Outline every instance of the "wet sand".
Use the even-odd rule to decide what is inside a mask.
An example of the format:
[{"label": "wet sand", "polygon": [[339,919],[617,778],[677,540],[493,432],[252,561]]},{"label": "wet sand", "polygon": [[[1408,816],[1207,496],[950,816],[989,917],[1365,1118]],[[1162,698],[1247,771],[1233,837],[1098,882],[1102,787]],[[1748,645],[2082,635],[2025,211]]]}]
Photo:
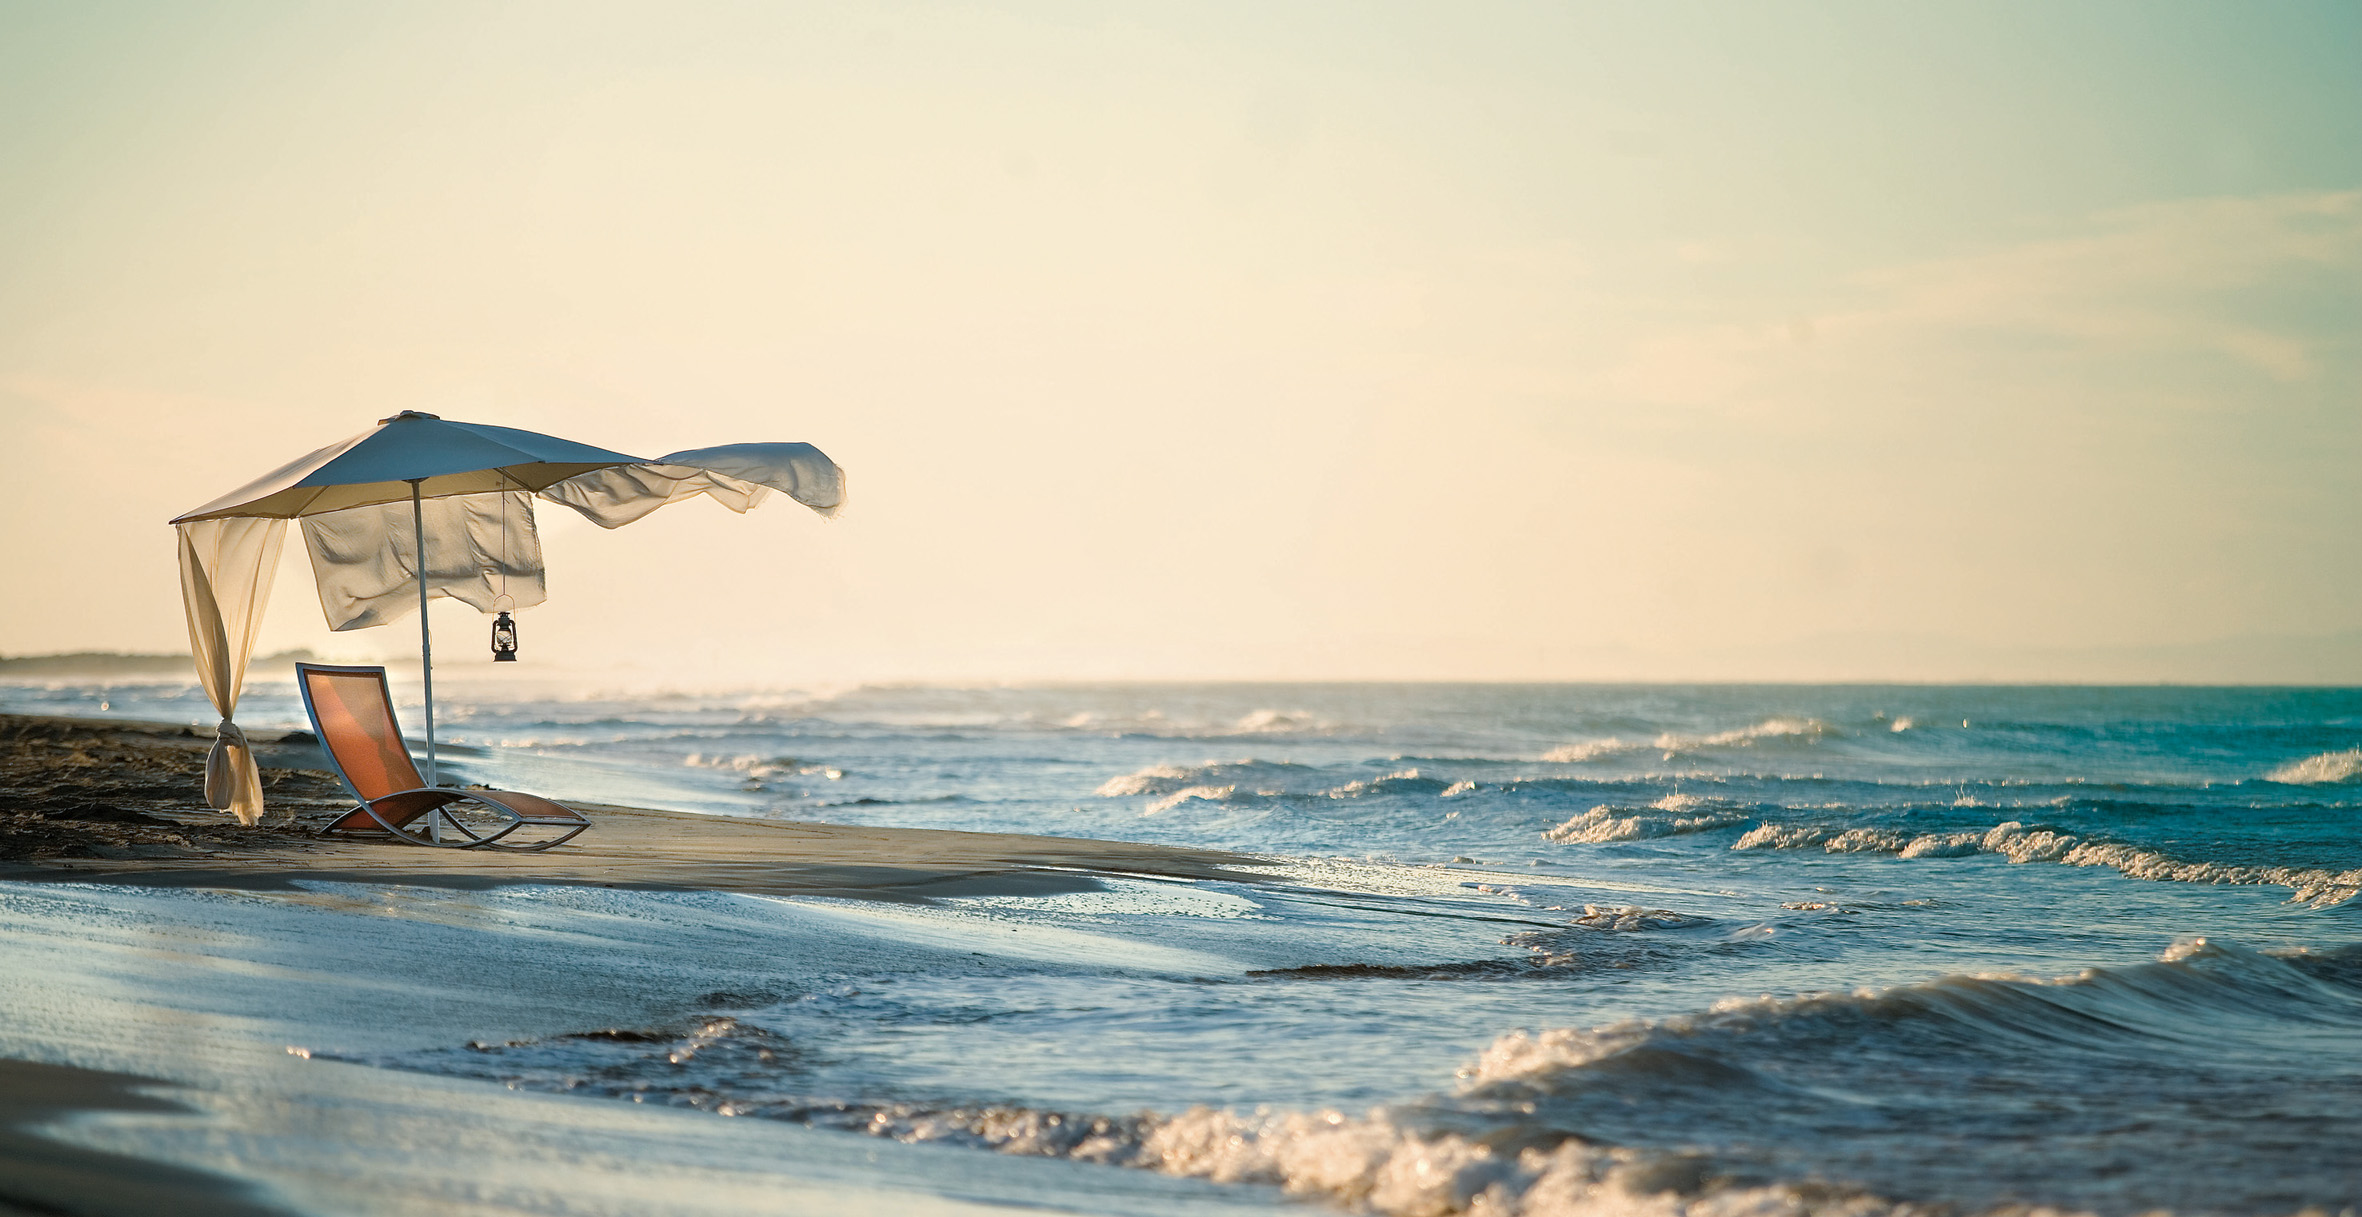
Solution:
[{"label": "wet sand", "polygon": [[653,890],[712,890],[767,895],[833,896],[911,902],[946,896],[1049,894],[1093,889],[1098,874],[1255,881],[1254,859],[1225,852],[1084,839],[745,819],[578,803],[595,827],[568,843],[542,853],[439,849],[354,837],[320,838],[315,831],[351,806],[306,732],[257,742],[272,822],[248,829],[201,805],[198,789],[209,738],[179,726],[0,714],[0,880],[75,881],[272,890],[306,879],[478,889],[513,884],[584,885]]},{"label": "wet sand", "polygon": [[[308,733],[255,741],[270,805],[270,822],[249,829],[201,804],[202,768],[210,734],[178,725],[0,714],[0,881],[93,883],[279,891],[313,880],[472,890],[527,884],[837,897],[916,904],[953,896],[1044,895],[1096,889],[1100,876],[1135,875],[1255,881],[1263,876],[1235,869],[1256,860],[1221,852],[1080,839],[752,820],[579,803],[594,829],[546,853],[423,848],[379,839],[319,837],[316,830],[351,807]],[[58,1065],[0,1059],[0,1217],[22,1214],[279,1214],[236,1180],[164,1163],[85,1149],[39,1134],[39,1126],[82,1113],[188,1111],[168,1098],[170,1082]]]},{"label": "wet sand", "polygon": [[22,1214],[90,1214],[99,1217],[142,1217],[166,1213],[200,1217],[257,1217],[285,1212],[252,1198],[243,1184],[202,1172],[75,1147],[23,1130],[80,1112],[187,1112],[191,1109],[149,1092],[171,1090],[168,1082],[66,1066],[0,1060],[0,1217]]}]

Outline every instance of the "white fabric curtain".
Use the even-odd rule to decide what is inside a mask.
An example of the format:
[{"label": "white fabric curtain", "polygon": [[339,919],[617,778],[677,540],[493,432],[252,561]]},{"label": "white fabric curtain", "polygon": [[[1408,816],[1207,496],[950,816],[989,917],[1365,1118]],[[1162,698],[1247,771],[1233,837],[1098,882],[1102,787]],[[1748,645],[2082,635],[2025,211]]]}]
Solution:
[{"label": "white fabric curtain", "polygon": [[[522,490],[425,499],[421,505],[427,548],[428,598],[448,596],[485,612],[533,607],[546,599],[545,571],[530,495]],[[302,517],[303,532],[326,621],[333,631],[367,628],[395,621],[418,608],[416,534],[412,503],[404,501]]]},{"label": "white fabric curtain", "polygon": [[705,494],[740,514],[759,504],[774,489],[825,516],[835,516],[846,496],[843,470],[814,446],[801,443],[749,443],[683,451],[647,463],[606,468],[562,481],[542,491],[543,497],[571,508],[603,527],[613,529],[637,520],[665,505]]},{"label": "white fabric curtain", "polygon": [[177,526],[180,571],[193,660],[201,682],[220,717],[217,738],[207,758],[205,793],[209,806],[229,811],[244,825],[258,824],[264,809],[259,773],[250,745],[232,719],[278,564],[285,533],[285,520],[244,518],[200,521]]}]

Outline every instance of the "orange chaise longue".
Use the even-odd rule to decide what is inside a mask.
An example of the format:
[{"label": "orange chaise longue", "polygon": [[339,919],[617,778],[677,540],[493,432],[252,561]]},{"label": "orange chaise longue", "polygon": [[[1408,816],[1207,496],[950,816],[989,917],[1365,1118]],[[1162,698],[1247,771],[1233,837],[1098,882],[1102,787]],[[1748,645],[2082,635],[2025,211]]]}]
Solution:
[{"label": "orange chaise longue", "polygon": [[[487,848],[524,851],[549,849],[590,828],[590,821],[569,807],[529,794],[487,789],[461,789],[426,785],[412,760],[396,720],[384,668],[297,663],[297,684],[311,723],[330,764],[359,805],[323,829],[323,833],[383,833],[406,843],[451,848]],[[483,814],[470,815],[474,826],[451,812],[456,804],[475,804]],[[521,829],[558,834],[529,841],[506,840]]]}]

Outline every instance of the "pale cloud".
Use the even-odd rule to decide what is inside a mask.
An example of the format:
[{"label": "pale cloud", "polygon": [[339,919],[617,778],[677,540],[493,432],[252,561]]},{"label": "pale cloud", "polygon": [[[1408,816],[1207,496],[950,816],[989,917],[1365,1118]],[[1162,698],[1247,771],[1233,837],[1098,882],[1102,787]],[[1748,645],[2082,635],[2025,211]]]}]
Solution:
[{"label": "pale cloud", "polygon": [[[2362,191],[2152,204],[2103,216],[2093,232],[1890,271],[1868,277],[1867,285],[1892,293],[1891,307],[1835,322],[1840,327],[1857,320],[1866,331],[1885,326],[2016,328],[2119,352],[2177,347],[2210,350],[2283,381],[2302,380],[2318,371],[2313,342],[2305,334],[2269,330],[2244,322],[2222,299],[2229,292],[2278,289],[2312,273],[2362,270]],[[2342,293],[2349,324],[2362,300],[2362,280],[2347,279]],[[2293,323],[2307,330],[2338,319],[2316,316]]]},{"label": "pale cloud", "polygon": [[[2109,374],[2129,361],[2205,356],[2272,387],[2298,387],[2343,369],[2332,352],[2353,341],[2362,310],[2362,190],[2153,204],[2105,214],[2077,233],[1859,274],[1843,295],[1807,312],[1677,330],[1641,339],[1593,385],[1603,397],[1649,406],[1686,407],[1770,422],[1820,420],[1856,409],[1892,409],[1893,391],[1910,383],[1912,368],[1931,374],[1921,390],[1942,397],[1932,374],[1974,366],[1978,394],[1998,400],[2018,368],[2037,368],[2046,399],[2064,387],[2085,403],[2120,397],[2138,385]],[[2139,390],[2144,400],[2224,408],[2247,398]],[[1847,389],[1878,392],[1877,401],[1848,398]]]}]

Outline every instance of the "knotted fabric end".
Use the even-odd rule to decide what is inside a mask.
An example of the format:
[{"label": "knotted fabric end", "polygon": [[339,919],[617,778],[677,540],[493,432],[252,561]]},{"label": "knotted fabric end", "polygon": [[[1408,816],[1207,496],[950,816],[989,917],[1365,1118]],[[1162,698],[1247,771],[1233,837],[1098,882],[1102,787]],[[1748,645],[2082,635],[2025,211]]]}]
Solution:
[{"label": "knotted fabric end", "polygon": [[259,769],[253,755],[250,743],[239,727],[227,718],[218,724],[216,740],[207,757],[204,788],[207,804],[214,809],[230,811],[242,824],[251,826],[259,822],[264,809],[260,786]]}]

